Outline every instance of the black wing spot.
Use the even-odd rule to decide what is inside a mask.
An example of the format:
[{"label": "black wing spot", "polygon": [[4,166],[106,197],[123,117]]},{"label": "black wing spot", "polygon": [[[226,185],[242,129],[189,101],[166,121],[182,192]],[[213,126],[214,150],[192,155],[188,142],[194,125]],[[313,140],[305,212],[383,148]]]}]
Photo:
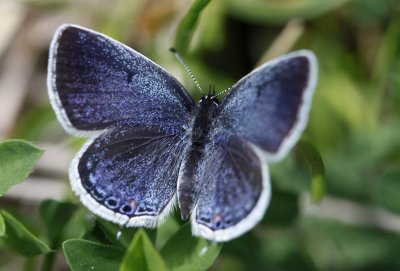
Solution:
[{"label": "black wing spot", "polygon": [[123,205],[120,209],[120,212],[125,214],[129,215],[133,214],[136,208],[134,208],[136,207],[129,204],[125,204],[127,205]]},{"label": "black wing spot", "polygon": [[128,84],[132,83],[133,79],[133,77],[135,74],[133,72],[129,71],[127,71],[127,80]]},{"label": "black wing spot", "polygon": [[116,198],[111,196],[111,197],[108,198],[105,202],[106,206],[110,209],[114,209],[118,208],[119,204],[119,200]]},{"label": "black wing spot", "polygon": [[92,192],[93,193],[91,193],[94,198],[98,201],[100,201],[104,200],[107,195],[105,191],[97,187],[95,187]]}]

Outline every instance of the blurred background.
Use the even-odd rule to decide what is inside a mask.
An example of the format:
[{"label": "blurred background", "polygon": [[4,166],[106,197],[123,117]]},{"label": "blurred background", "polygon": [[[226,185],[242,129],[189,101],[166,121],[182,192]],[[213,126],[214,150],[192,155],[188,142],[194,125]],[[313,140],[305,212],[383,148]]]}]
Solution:
[{"label": "blurred background", "polygon": [[[219,91],[230,86],[257,66],[275,57],[293,50],[304,48],[314,51],[318,58],[320,67],[320,77],[313,103],[310,121],[304,138],[318,149],[323,159],[326,172],[326,195],[320,204],[312,203],[310,192],[310,178],[307,166],[296,148],[282,163],[271,165],[273,189],[272,202],[262,223],[251,232],[225,245],[210,270],[400,270],[400,107],[400,2],[396,0],[214,0],[204,9],[187,51],[181,52],[204,89],[213,83]],[[192,1],[168,0],[80,0],[0,0],[0,140],[11,138],[26,139],[42,147],[46,151],[28,180],[10,190],[0,201],[0,207],[16,210],[40,230],[38,219],[38,207],[44,199],[66,200],[77,203],[76,198],[71,194],[67,176],[68,164],[83,141],[66,135],[57,121],[49,103],[46,86],[46,73],[49,43],[56,28],[63,23],[74,23],[99,31],[127,44],[150,58],[178,78],[197,100],[200,96],[187,74],[168,49],[174,45],[178,24],[191,6]],[[5,248],[0,241],[0,270],[23,270],[24,258]],[[60,254],[55,270],[68,270],[65,260]]]}]

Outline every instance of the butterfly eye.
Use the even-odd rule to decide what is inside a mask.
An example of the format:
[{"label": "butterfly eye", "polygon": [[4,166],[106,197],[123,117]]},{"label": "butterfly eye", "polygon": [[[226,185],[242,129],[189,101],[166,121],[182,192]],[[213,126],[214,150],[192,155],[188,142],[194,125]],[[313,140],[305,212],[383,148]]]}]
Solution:
[{"label": "butterfly eye", "polygon": [[212,95],[211,100],[214,104],[219,105],[219,101],[214,95],[213,97]]}]

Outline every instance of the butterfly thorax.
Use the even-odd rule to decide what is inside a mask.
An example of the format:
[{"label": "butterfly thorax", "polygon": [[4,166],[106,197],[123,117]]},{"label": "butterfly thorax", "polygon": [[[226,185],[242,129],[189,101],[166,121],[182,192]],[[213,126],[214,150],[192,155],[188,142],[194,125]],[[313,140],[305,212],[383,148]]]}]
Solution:
[{"label": "butterfly thorax", "polygon": [[196,173],[198,164],[204,153],[204,147],[206,143],[206,138],[207,136],[218,105],[218,101],[214,96],[210,95],[208,96],[203,96],[196,108],[195,116],[192,128],[192,135],[190,144],[187,149],[186,158],[181,168],[181,175],[178,182],[178,200],[181,213],[182,219],[187,219],[191,213],[199,192],[200,184],[199,180],[197,178]]},{"label": "butterfly thorax", "polygon": [[217,99],[213,96],[203,96],[197,106],[196,110],[197,110],[193,124],[192,131],[192,141],[193,145],[198,145],[203,146],[205,142],[205,139],[208,133],[210,125],[214,116],[216,110],[219,104]]}]

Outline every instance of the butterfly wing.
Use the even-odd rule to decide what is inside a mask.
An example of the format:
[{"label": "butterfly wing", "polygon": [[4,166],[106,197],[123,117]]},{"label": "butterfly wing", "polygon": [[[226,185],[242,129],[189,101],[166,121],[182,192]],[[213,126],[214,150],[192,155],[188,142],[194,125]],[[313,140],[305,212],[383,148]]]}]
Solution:
[{"label": "butterfly wing", "polygon": [[48,90],[52,105],[65,130],[73,134],[84,135],[89,135],[97,131],[119,126],[150,125],[168,127],[172,129],[189,126],[190,113],[195,105],[192,99],[177,80],[156,64],[132,49],[106,36],[88,29],[73,25],[63,25],[56,32],[51,44],[48,71]]},{"label": "butterfly wing", "polygon": [[282,56],[263,65],[246,76],[233,86],[231,91],[222,102],[210,133],[210,138],[226,137],[231,134],[237,135],[263,149],[268,160],[278,160],[285,156],[297,141],[306,126],[312,98],[316,83],[317,75],[317,62],[313,52],[302,50]]},{"label": "butterfly wing", "polygon": [[230,240],[239,236],[250,229],[261,220],[263,216],[270,199],[271,190],[267,165],[260,155],[260,151],[249,143],[242,139],[236,136],[232,136],[224,142],[216,142],[209,144],[206,150],[207,155],[201,161],[198,168],[198,177],[203,183],[199,197],[191,216],[193,233],[204,238],[221,242]]},{"label": "butterfly wing", "polygon": [[104,133],[92,141],[86,144],[72,162],[70,169],[70,175],[74,192],[79,196],[84,205],[94,213],[103,218],[121,225],[153,227],[157,226],[170,211],[174,204],[179,167],[186,138],[170,134],[166,131],[157,127],[127,127]]},{"label": "butterfly wing", "polygon": [[299,51],[276,59],[260,67],[239,81],[219,106],[215,119],[211,127],[205,149],[205,154],[198,167],[197,176],[204,184],[201,189],[192,216],[192,225],[194,234],[216,241],[227,241],[241,235],[256,225],[262,218],[269,203],[271,190],[266,160],[278,160],[284,156],[299,138],[306,125],[312,97],[316,82],[316,58],[310,51]]},{"label": "butterfly wing", "polygon": [[135,226],[156,226],[169,211],[175,201],[176,184],[182,149],[187,140],[187,130],[190,126],[194,102],[181,85],[168,73],[145,57],[115,40],[90,30],[75,25],[63,25],[56,32],[51,45],[48,72],[48,89],[53,108],[64,128],[70,133],[92,137],[71,163],[70,170],[71,186],[85,206],[99,216],[122,225]]}]

